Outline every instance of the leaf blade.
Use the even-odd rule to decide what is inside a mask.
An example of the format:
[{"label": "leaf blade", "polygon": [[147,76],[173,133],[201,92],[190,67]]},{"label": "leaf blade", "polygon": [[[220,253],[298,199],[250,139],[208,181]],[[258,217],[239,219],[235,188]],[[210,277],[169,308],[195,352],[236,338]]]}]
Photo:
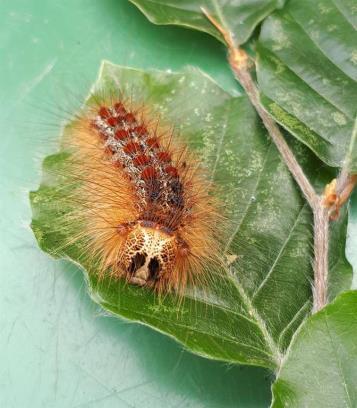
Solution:
[{"label": "leaf blade", "polygon": [[[148,325],[175,338],[192,351],[204,356],[231,362],[258,365],[275,369],[294,332],[286,327],[296,327],[306,316],[311,295],[310,280],[312,272],[309,256],[311,245],[311,216],[299,191],[275,148],[271,143],[246,96],[233,97],[222,90],[209,78],[196,69],[189,68],[180,73],[147,72],[121,67],[105,62],[102,66],[96,88],[110,92],[120,85],[131,92],[132,97],[146,101],[182,132],[189,146],[200,155],[206,168],[211,170],[215,185],[223,187],[222,194],[231,222],[233,241],[227,244],[227,255],[234,258],[230,266],[230,275],[221,274],[206,291],[195,288],[188,288],[180,305],[176,296],[167,295],[160,300],[150,291],[107,278],[99,281],[95,268],[81,248],[75,245],[66,245],[71,232],[61,226],[61,215],[66,214],[68,187],[62,173],[69,172],[70,155],[62,145],[62,151],[45,159],[43,180],[39,190],[30,194],[33,211],[32,227],[41,247],[55,257],[66,257],[80,265],[86,274],[92,299],[116,315]],[[284,293],[279,302],[271,289],[257,301],[252,295],[267,275],[284,245],[290,249],[283,253],[284,261],[273,280],[275,291]],[[337,292],[350,283],[351,271],[343,254],[344,242],[342,238],[342,248],[331,248],[331,258],[339,261],[345,268],[344,274],[339,271],[335,276]],[[301,159],[306,161],[308,170],[312,172],[317,164],[316,159],[300,146],[295,145]],[[337,231],[343,235],[344,223],[336,225]],[[293,275],[287,264],[298,265]],[[321,177],[330,178],[329,172],[321,171]],[[293,307],[289,306],[293,297],[298,300]],[[279,336],[283,333],[284,341],[279,343]],[[292,236],[290,228],[295,225]],[[296,313],[305,305],[301,313]]]},{"label": "leaf blade", "polygon": [[140,9],[150,21],[156,24],[173,24],[183,26],[205,32],[211,35],[224,43],[222,36],[212,25],[203,14],[201,8],[206,9],[219,23],[233,34],[240,45],[247,41],[257,25],[276,8],[282,7],[283,0],[255,0],[254,3],[250,1],[242,1],[238,3],[233,1],[209,0],[196,1],[184,0],[172,0],[168,2],[160,0],[129,0]]},{"label": "leaf blade", "polygon": [[306,406],[319,406],[330,407],[345,406],[352,407],[356,405],[357,399],[357,349],[355,345],[355,341],[357,334],[357,291],[343,292],[335,301],[307,320],[297,334],[293,341],[288,354],[278,374],[277,379],[273,386],[273,398],[272,407],[276,408],[287,406],[295,407]]},{"label": "leaf blade", "polygon": [[[261,100],[266,109],[271,113],[275,120],[315,152],[328,165],[342,168],[349,146],[356,114],[357,96],[357,68],[355,60],[357,33],[350,24],[345,14],[341,13],[338,7],[342,0],[323,0],[316,5],[306,0],[300,1],[292,0],[280,11],[275,12],[264,21],[257,47],[258,58],[257,71],[258,82],[262,95]],[[350,171],[357,171],[357,164],[354,160]],[[349,15],[353,15],[352,5],[346,6]]]}]

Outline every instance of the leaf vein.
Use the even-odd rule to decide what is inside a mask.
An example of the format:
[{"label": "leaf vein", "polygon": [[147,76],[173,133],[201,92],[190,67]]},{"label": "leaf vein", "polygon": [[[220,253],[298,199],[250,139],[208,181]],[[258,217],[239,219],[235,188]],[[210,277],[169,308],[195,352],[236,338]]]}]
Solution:
[{"label": "leaf vein", "polygon": [[[294,16],[289,13],[290,17],[293,19],[296,24],[306,35],[315,46],[321,53],[324,56],[344,75],[353,81],[355,80],[349,76],[346,72],[342,70],[340,66],[335,63],[326,52],[319,44],[319,43],[315,41],[313,37],[308,33],[305,28],[299,21],[294,18]],[[349,116],[350,120],[351,119],[353,118]]]},{"label": "leaf vein", "polygon": [[278,262],[282,256],[285,250],[287,245],[290,240],[295,229],[298,224],[300,217],[307,205],[307,203],[305,203],[301,208],[292,227],[288,235],[271,267],[269,271],[259,286],[253,294],[252,297],[252,302],[267,282],[269,279],[274,270],[277,265]]},{"label": "leaf vein", "polygon": [[[224,250],[224,252],[227,252],[235,237],[242,225],[247,215],[252,204],[250,200],[248,200],[248,202],[240,222],[239,222],[231,236],[228,240]],[[265,155],[263,165],[260,171],[259,172],[256,183],[250,195],[254,195],[258,189],[261,179],[261,177],[264,172],[265,167],[270,150],[272,146],[271,142],[265,153]]]}]

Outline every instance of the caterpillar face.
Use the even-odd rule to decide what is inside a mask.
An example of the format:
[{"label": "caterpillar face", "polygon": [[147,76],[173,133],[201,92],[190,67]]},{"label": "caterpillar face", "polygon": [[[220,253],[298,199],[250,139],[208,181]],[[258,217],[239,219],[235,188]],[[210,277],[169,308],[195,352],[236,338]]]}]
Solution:
[{"label": "caterpillar face", "polygon": [[141,286],[147,285],[154,286],[157,281],[161,279],[167,279],[174,269],[177,256],[178,246],[177,240],[174,234],[171,234],[162,230],[159,225],[143,226],[142,223],[137,223],[133,229],[128,234],[123,247],[123,256],[120,262],[122,268],[124,269],[129,282]]}]

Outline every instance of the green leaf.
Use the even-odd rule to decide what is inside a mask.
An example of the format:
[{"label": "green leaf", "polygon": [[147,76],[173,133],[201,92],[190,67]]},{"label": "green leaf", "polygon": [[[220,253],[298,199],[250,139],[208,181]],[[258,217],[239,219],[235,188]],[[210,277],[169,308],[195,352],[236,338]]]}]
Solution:
[{"label": "green leaf", "polygon": [[352,131],[357,110],[357,32],[354,27],[356,11],[354,3],[343,0],[321,0],[314,2],[307,0],[290,0],[281,11],[276,11],[264,21],[257,47],[258,59],[258,68],[257,73],[262,102],[266,108],[278,122],[309,147],[328,165],[341,167],[347,154],[352,158],[350,165],[351,172],[357,172],[357,145],[350,152]]},{"label": "green leaf", "polygon": [[201,7],[205,8],[221,25],[232,33],[239,44],[246,42],[259,22],[260,22],[276,8],[282,7],[284,0],[242,0],[238,2],[234,0],[172,0],[168,1],[158,0],[129,0],[141,10],[150,21],[156,24],[172,24],[184,26],[208,33],[224,43],[224,41],[221,35],[202,13]]},{"label": "green leaf", "polygon": [[357,407],[357,348],[356,344],[357,334],[357,291],[351,291],[342,294],[332,303],[306,321],[294,338],[273,386],[273,400],[272,407],[276,408],[285,407],[322,407],[326,408],[347,407]]},{"label": "green leaf", "polygon": [[[137,101],[144,101],[166,120],[181,130],[182,136],[202,160],[225,202],[230,223],[230,237],[225,246],[230,263],[208,289],[186,288],[181,305],[173,294],[160,299],[149,290],[132,286],[108,278],[98,281],[95,264],[89,262],[85,252],[76,244],[66,245],[71,234],[61,221],[71,208],[72,185],[64,175],[71,172],[71,153],[63,146],[62,151],[45,159],[43,167],[43,181],[38,191],[30,193],[33,212],[32,228],[42,249],[56,257],[66,257],[80,265],[88,277],[89,290],[93,299],[112,313],[150,326],[173,337],[197,354],[224,361],[264,366],[274,369],[278,366],[295,330],[310,311],[311,293],[312,220],[310,211],[246,96],[232,97],[198,69],[188,68],[181,73],[147,72],[117,66],[104,62],[93,93],[116,91],[119,83]],[[331,232],[330,263],[331,267],[330,298],[334,297],[339,291],[351,287],[351,269],[345,258],[346,214],[344,213]],[[314,175],[316,185],[321,187],[334,176],[304,146],[292,139],[292,146],[308,174]],[[321,169],[316,177],[316,168]]]}]

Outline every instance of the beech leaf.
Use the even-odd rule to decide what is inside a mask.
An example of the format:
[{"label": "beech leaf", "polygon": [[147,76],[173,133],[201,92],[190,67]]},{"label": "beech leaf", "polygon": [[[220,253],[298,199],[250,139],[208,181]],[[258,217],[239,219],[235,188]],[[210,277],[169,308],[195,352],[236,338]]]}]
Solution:
[{"label": "beech leaf", "polygon": [[357,348],[356,344],[357,332],[357,291],[351,291],[342,294],[332,303],[306,321],[294,338],[277,376],[277,380],[273,386],[273,408],[288,407],[322,407],[326,408],[345,407],[354,408],[357,404]]},{"label": "beech leaf", "polygon": [[[246,96],[233,97],[200,71],[190,67],[178,73],[154,71],[147,72],[118,66],[104,61],[92,93],[110,91],[121,85],[131,93],[133,100],[146,102],[169,123],[177,127],[191,149],[197,153],[225,203],[231,232],[226,244],[227,266],[206,290],[188,287],[180,304],[174,294],[160,299],[151,290],[129,285],[120,280],[106,278],[99,280],[95,265],[75,242],[68,246],[70,231],[61,225],[61,220],[71,208],[69,197],[74,193],[69,187],[63,174],[71,174],[70,160],[71,154],[64,144],[59,152],[46,158],[43,165],[43,178],[40,188],[31,194],[33,213],[32,227],[41,248],[55,257],[68,258],[80,266],[87,277],[89,292],[94,301],[113,314],[148,325],[178,340],[187,348],[200,355],[233,363],[242,363],[278,369],[294,333],[311,310],[312,252],[312,221],[311,212]],[[340,220],[332,227],[330,253],[330,300],[342,290],[349,288],[351,283],[351,269],[345,257],[346,213],[342,212]],[[291,146],[316,186],[323,186],[332,176],[330,169],[326,167],[300,143],[291,138]],[[316,176],[315,168],[321,169]]]},{"label": "beech leaf", "polygon": [[258,62],[257,76],[263,105],[271,113],[275,120],[310,148],[326,163],[332,166],[341,167],[347,157],[350,173],[357,172],[357,144],[352,142],[353,129],[357,111],[357,36],[354,3],[343,0],[321,0],[316,3],[309,0],[290,0],[282,10],[275,12],[264,21],[257,46]]},{"label": "beech leaf", "polygon": [[150,21],[156,24],[171,24],[183,26],[205,32],[223,42],[224,41],[220,33],[208,20],[202,12],[202,8],[209,12],[220,24],[233,33],[238,43],[242,44],[246,42],[259,22],[260,22],[275,9],[280,7],[284,4],[284,0],[242,0],[238,1],[234,0],[172,0],[168,1],[158,0],[129,0],[134,4],[143,12]]}]

